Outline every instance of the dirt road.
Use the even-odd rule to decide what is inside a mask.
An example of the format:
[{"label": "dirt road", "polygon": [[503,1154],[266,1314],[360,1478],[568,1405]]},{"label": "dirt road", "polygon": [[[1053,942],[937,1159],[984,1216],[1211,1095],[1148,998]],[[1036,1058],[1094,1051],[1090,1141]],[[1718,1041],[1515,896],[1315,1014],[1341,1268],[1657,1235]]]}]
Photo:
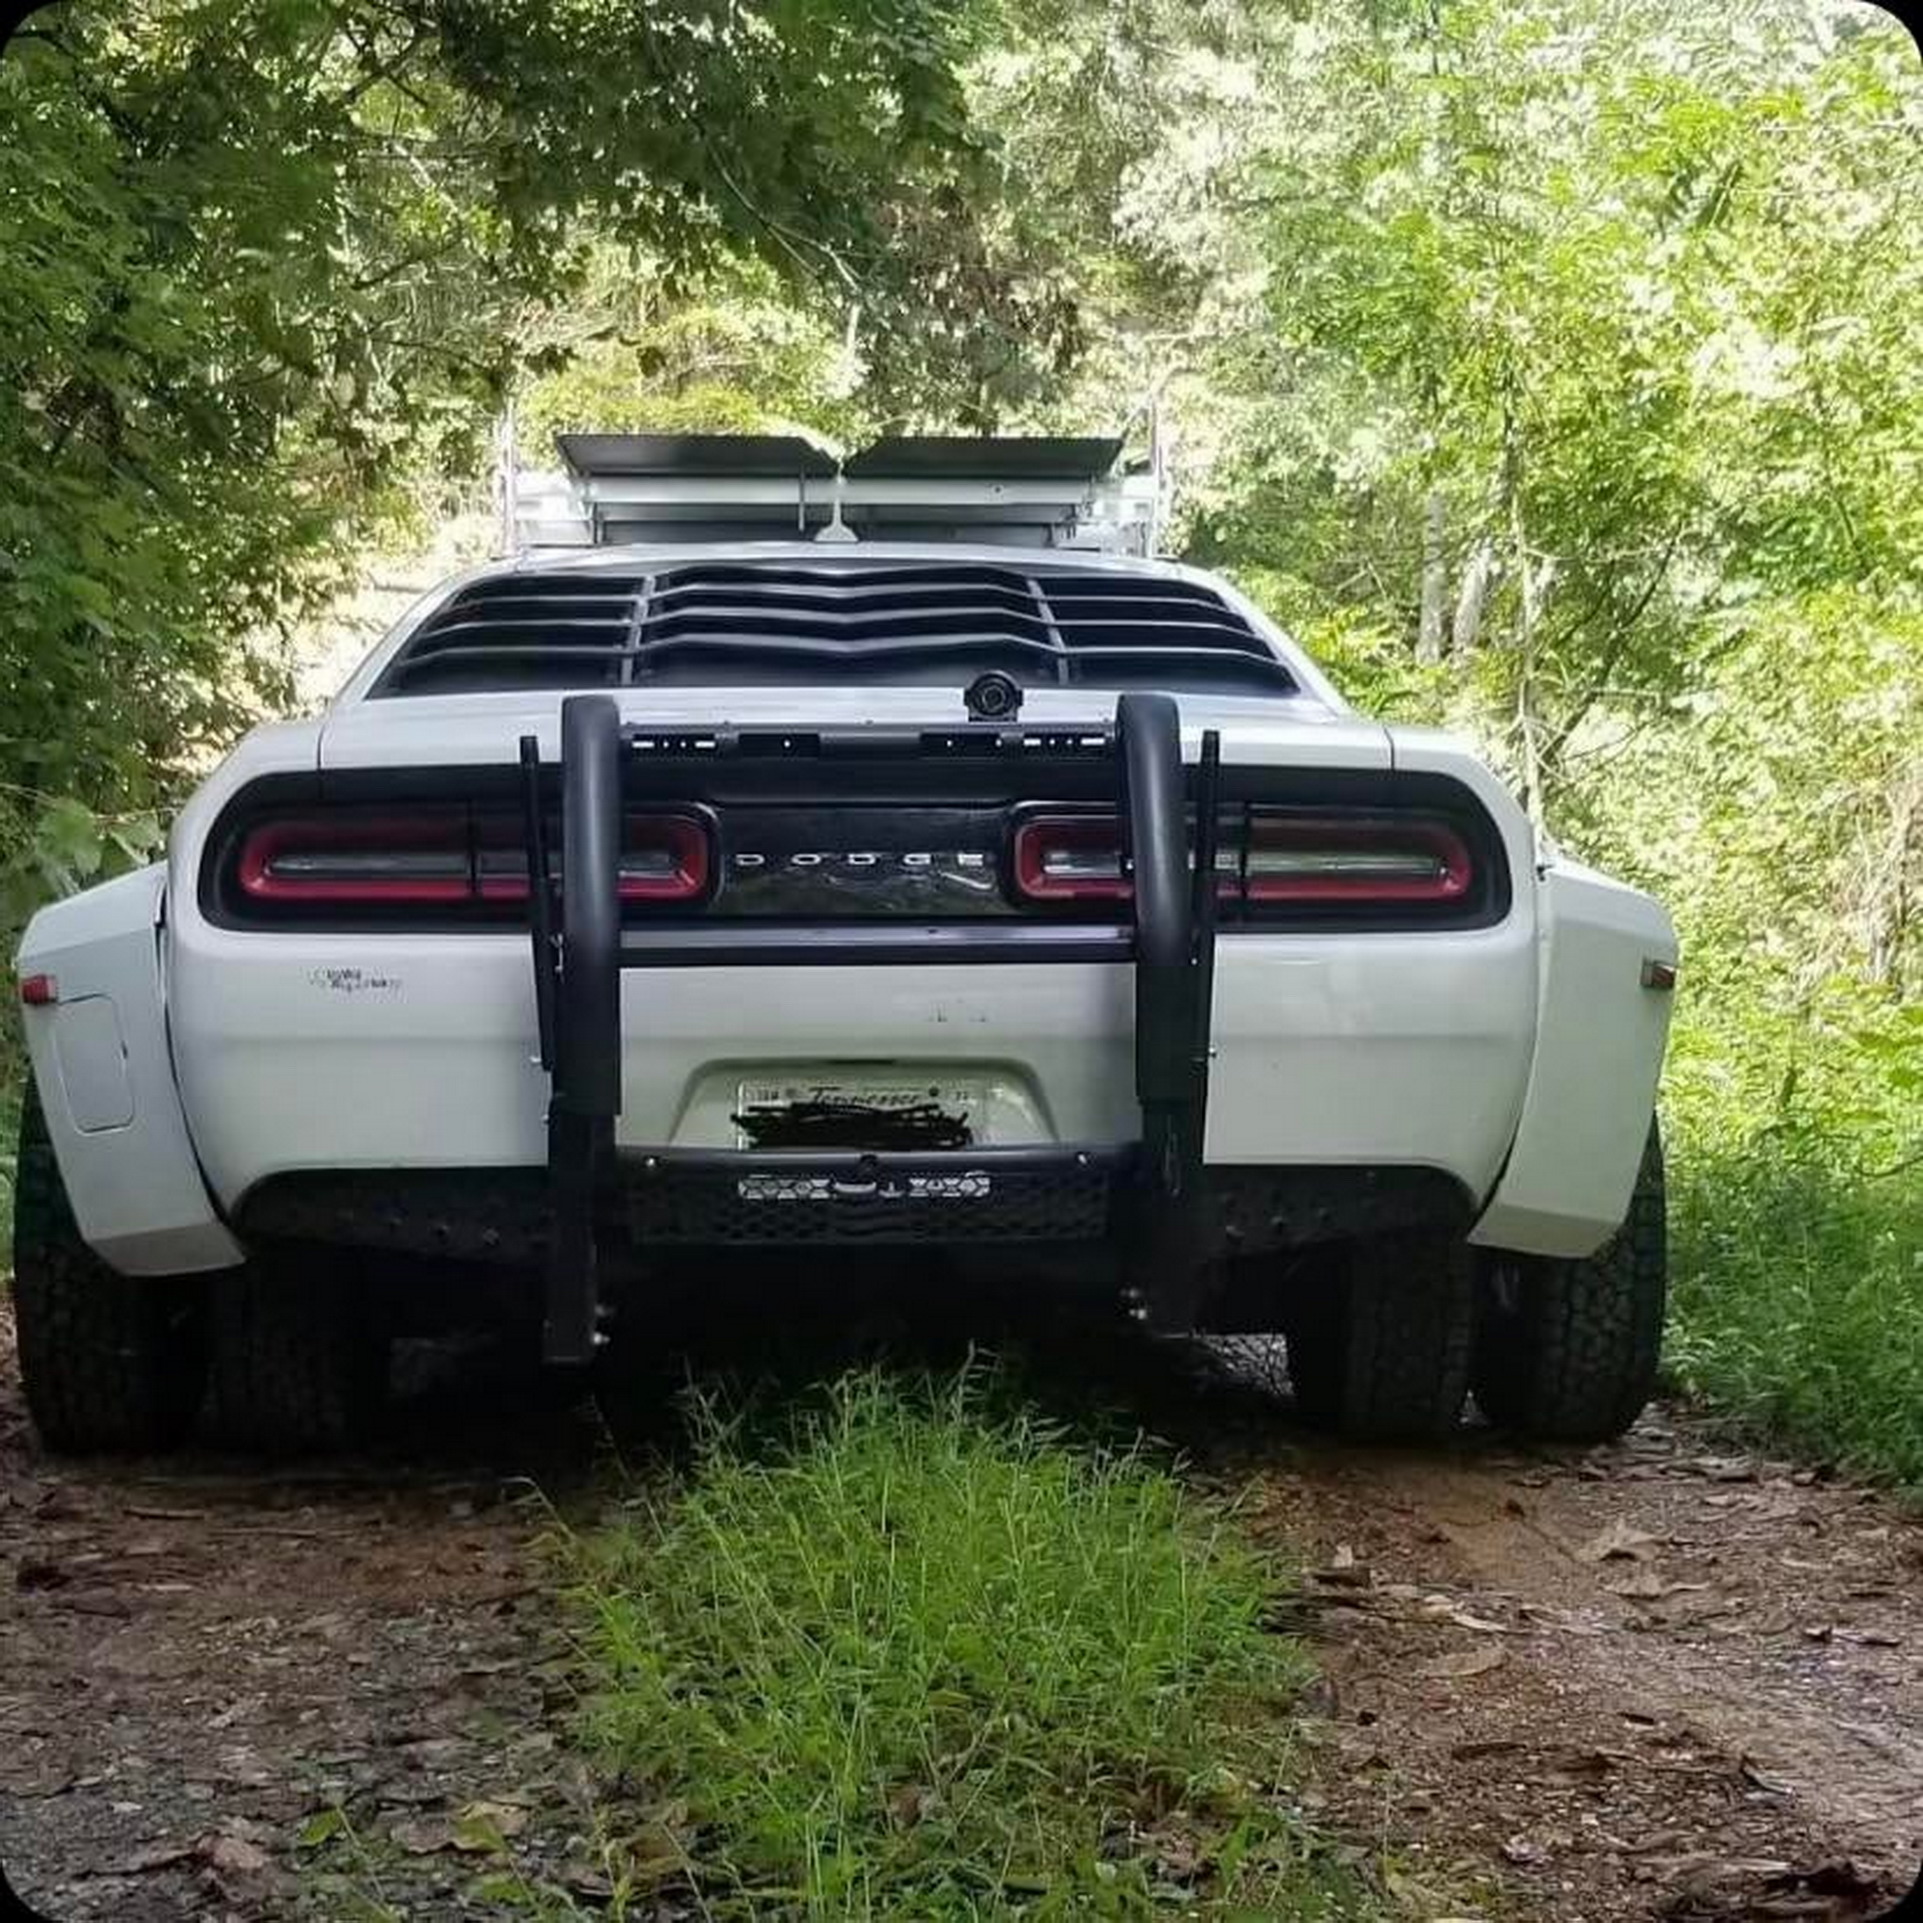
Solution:
[{"label": "dirt road", "polygon": [[[1304,1547],[1312,1563],[1296,1616],[1322,1652],[1326,1717],[1310,1804],[1324,1825],[1387,1855],[1390,1880],[1413,1914],[1601,1919],[1865,1916],[1907,1884],[1923,1854],[1923,1529],[1886,1501],[1728,1450],[1697,1425],[1666,1413],[1612,1449],[1550,1460],[1473,1436],[1441,1458],[1334,1451],[1273,1420],[1250,1426],[1224,1412],[1225,1438],[1190,1413],[1171,1424],[1196,1453],[1196,1476],[1236,1502],[1256,1535]],[[95,1468],[49,1463],[31,1444],[0,1322],[0,1862],[52,1918],[342,1916],[373,1902],[422,1918],[481,1914],[476,1879],[502,1873],[594,1898],[602,1888],[586,1787],[567,1751],[551,1609],[536,1586],[546,1500],[587,1503],[601,1440],[591,1419],[543,1413],[521,1386],[480,1376],[425,1395],[381,1460],[284,1473],[204,1459]]]},{"label": "dirt road", "polygon": [[[484,1845],[488,1830],[510,1832],[531,1873],[561,1878],[585,1849],[584,1789],[556,1738],[550,1603],[536,1586],[548,1491],[564,1500],[593,1467],[598,1439],[585,1420],[542,1411],[524,1383],[478,1375],[420,1396],[380,1459],[275,1470],[207,1457],[105,1466],[56,1465],[38,1453],[20,1408],[8,1322],[0,1308],[0,1860],[15,1888],[51,1917],[148,1923],[183,1916],[375,1916],[383,1902],[421,1918],[472,1914],[460,1892],[496,1863],[489,1850],[454,1847],[463,1814],[474,1813],[460,1840]],[[303,1829],[345,1809],[356,1828],[304,1849]]]},{"label": "dirt road", "polygon": [[1483,1437],[1445,1459],[1300,1449],[1290,1465],[1237,1463],[1217,1479],[1242,1495],[1256,1529],[1315,1552],[1303,1616],[1323,1655],[1332,1756],[1317,1801],[1338,1828],[1389,1843],[1416,1895],[1500,1886],[1520,1914],[1572,1920],[1873,1915],[1908,1887],[1923,1859],[1923,1529],[1887,1502],[1727,1448],[1690,1422],[1664,1412],[1611,1448],[1553,1460],[1520,1456]]}]

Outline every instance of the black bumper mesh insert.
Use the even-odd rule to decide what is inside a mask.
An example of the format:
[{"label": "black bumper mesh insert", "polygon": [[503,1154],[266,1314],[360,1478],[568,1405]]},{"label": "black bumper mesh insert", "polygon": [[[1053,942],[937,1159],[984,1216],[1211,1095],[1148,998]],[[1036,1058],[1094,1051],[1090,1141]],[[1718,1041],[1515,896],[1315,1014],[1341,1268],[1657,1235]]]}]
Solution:
[{"label": "black bumper mesh insert", "polygon": [[784,1157],[761,1162],[748,1156],[689,1162],[646,1158],[623,1167],[631,1227],[637,1242],[731,1246],[835,1243],[1070,1242],[1101,1240],[1109,1231],[1114,1169],[1093,1158],[1054,1157],[1011,1164],[958,1152],[944,1157],[880,1157],[823,1161]]}]

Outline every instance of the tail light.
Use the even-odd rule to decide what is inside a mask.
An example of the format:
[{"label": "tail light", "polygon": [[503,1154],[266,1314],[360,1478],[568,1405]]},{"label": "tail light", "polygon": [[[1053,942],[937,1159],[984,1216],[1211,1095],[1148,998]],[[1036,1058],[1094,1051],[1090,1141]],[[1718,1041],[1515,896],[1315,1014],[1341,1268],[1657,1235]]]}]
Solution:
[{"label": "tail light", "polygon": [[[1218,890],[1225,900],[1262,904],[1452,904],[1469,895],[1475,867],[1466,840],[1450,823],[1432,817],[1251,813],[1224,818],[1217,855]],[[1024,899],[1040,902],[1129,899],[1133,890],[1122,859],[1119,825],[1111,815],[1034,817],[1019,825],[1013,842],[1015,888]]]},{"label": "tail light", "polygon": [[1045,902],[1094,899],[1128,899],[1132,894],[1132,884],[1124,871],[1118,825],[1112,817],[1044,817],[1023,822],[1016,831],[1013,848],[1015,881],[1018,892],[1027,899]]},{"label": "tail light", "polygon": [[[464,809],[399,814],[342,812],[269,821],[251,828],[241,843],[234,873],[242,895],[261,904],[429,905],[524,901],[528,893],[527,857],[518,822],[476,820]],[[685,816],[630,816],[624,823],[618,887],[623,900],[680,902],[698,899],[707,889],[710,845],[704,824]]]},{"label": "tail light", "polygon": [[[709,837],[703,824],[687,816],[627,816],[618,861],[618,888],[622,900],[682,902],[696,900],[706,892],[709,868]],[[484,824],[476,848],[476,883],[480,898],[492,901],[525,901],[528,891],[526,848],[518,822]],[[558,835],[550,834],[550,869],[559,867]]]},{"label": "tail light", "polygon": [[240,888],[248,897],[265,902],[382,902],[449,903],[471,898],[472,877],[465,815],[439,816],[320,817],[278,820],[255,827],[242,842],[236,871]]},{"label": "tail light", "polygon": [[1446,823],[1435,819],[1254,817],[1249,823],[1239,888],[1250,902],[1292,902],[1449,903],[1466,896],[1473,878],[1472,860],[1464,838]]}]

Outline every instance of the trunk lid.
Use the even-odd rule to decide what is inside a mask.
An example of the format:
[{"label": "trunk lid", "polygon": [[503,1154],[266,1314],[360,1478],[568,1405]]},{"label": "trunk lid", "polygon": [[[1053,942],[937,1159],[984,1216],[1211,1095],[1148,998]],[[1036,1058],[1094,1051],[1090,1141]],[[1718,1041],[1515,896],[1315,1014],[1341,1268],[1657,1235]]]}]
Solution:
[{"label": "trunk lid", "polygon": [[[517,690],[389,697],[350,702],[331,711],[320,734],[319,769],[474,766],[515,760],[521,735],[536,735],[544,760],[558,756],[562,690]],[[959,690],[869,684],[844,688],[820,686],[607,689],[629,724],[663,727],[807,728],[856,725],[950,727],[966,720]],[[1331,709],[1311,696],[1245,696],[1179,694],[1186,749],[1192,759],[1204,728],[1220,729],[1224,761],[1243,765],[1387,769],[1392,759],[1389,733],[1380,723]],[[1027,690],[1019,719],[1025,727],[1099,726],[1113,717],[1115,694],[1081,687]]]}]

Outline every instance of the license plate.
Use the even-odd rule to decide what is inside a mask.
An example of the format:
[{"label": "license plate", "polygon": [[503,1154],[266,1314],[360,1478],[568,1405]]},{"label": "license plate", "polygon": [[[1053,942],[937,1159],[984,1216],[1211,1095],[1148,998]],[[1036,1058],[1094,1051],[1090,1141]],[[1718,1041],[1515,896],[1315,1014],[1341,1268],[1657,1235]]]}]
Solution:
[{"label": "license plate", "polygon": [[906,1175],[871,1179],[779,1174],[747,1174],[739,1177],[735,1188],[743,1201],[766,1203],[963,1202],[988,1200],[993,1192],[993,1177],[978,1168],[951,1175]]},{"label": "license plate", "polygon": [[[905,1074],[893,1077],[775,1078],[744,1080],[737,1085],[736,1116],[752,1111],[820,1104],[878,1113],[899,1112],[930,1105],[965,1124],[971,1137],[978,1139],[987,1101],[986,1084],[979,1078],[934,1077]],[[754,1136],[737,1122],[737,1146],[753,1147]]]}]

